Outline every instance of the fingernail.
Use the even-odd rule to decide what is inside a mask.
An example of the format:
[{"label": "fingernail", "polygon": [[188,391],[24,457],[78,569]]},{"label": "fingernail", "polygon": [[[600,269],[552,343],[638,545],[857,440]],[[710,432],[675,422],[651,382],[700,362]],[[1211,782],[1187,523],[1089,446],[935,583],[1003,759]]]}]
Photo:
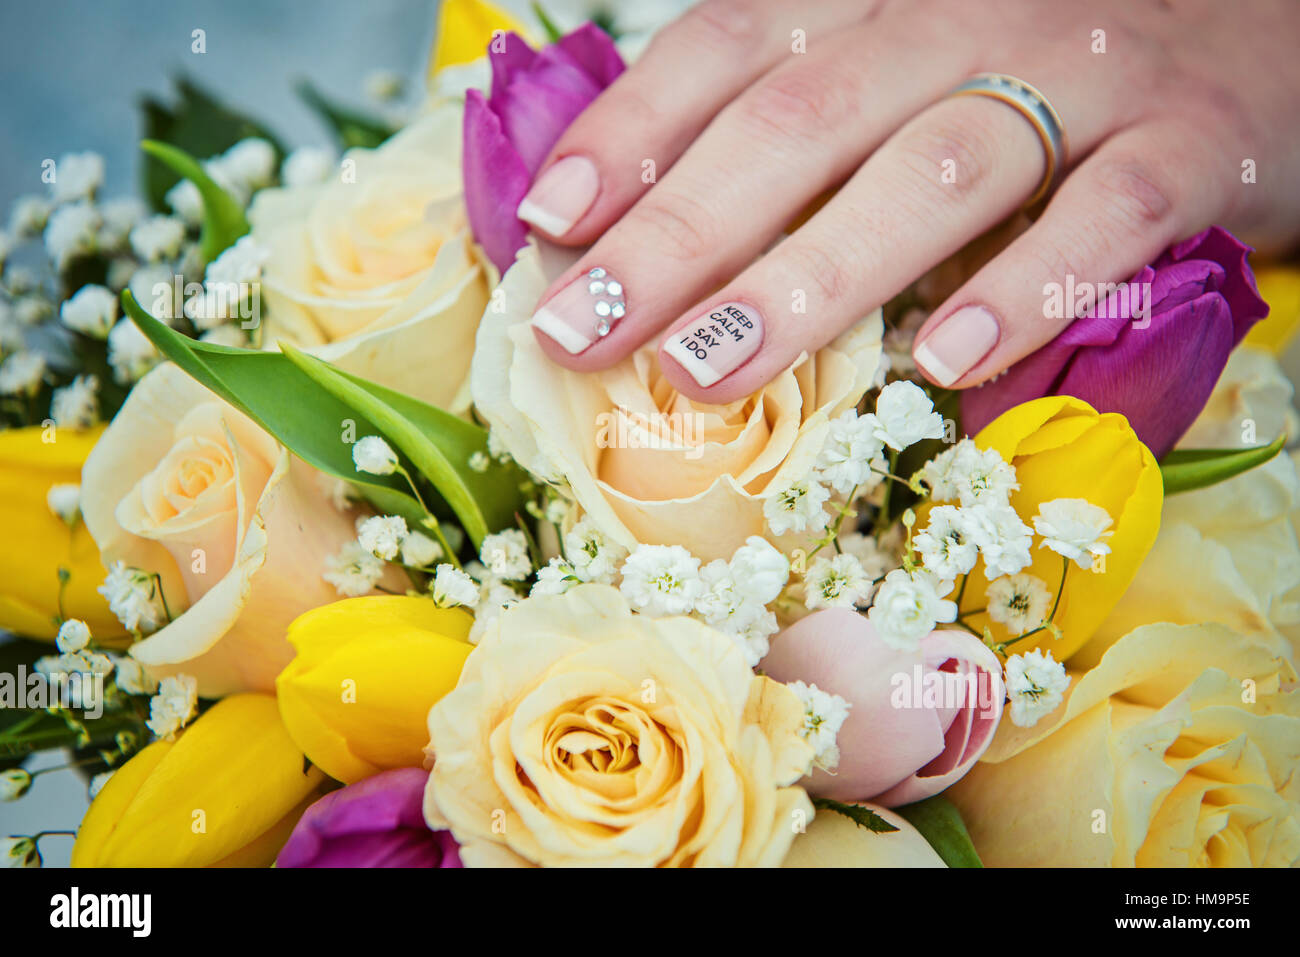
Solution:
[{"label": "fingernail", "polygon": [[599,190],[599,177],[595,165],[585,157],[575,155],[563,158],[547,169],[534,183],[517,208],[517,216],[551,236],[559,237],[567,233],[592,205]]},{"label": "fingernail", "polygon": [[532,325],[555,341],[571,354],[578,354],[609,333],[627,311],[622,284],[601,267],[596,267],[580,275],[537,310],[531,320]]},{"label": "fingernail", "polygon": [[701,387],[709,387],[739,368],[757,352],[763,339],[763,323],[760,315],[752,306],[736,302],[727,302],[696,318],[693,322],[674,333],[664,344],[664,352],[682,365]]},{"label": "fingernail", "polygon": [[914,360],[931,378],[946,387],[950,386],[976,366],[996,345],[1000,337],[1000,326],[995,316],[983,306],[964,306],[953,313],[944,321],[914,349]]}]

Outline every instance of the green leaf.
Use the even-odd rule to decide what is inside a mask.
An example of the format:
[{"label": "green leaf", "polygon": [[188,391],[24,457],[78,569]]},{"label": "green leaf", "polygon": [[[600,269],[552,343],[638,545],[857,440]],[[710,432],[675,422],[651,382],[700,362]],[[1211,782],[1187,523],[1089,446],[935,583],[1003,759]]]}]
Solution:
[{"label": "green leaf", "polygon": [[916,828],[945,863],[951,868],[979,868],[983,867],[959,812],[953,804],[940,794],[922,801],[896,808],[896,812]]},{"label": "green leaf", "polygon": [[[144,138],[165,142],[201,159],[220,154],[239,141],[251,137],[266,139],[276,149],[277,164],[285,152],[275,135],[257,121],[231,110],[188,78],[181,76],[176,79],[177,96],[171,104],[149,97],[142,100]],[[142,166],[143,192],[153,209],[167,211],[165,194],[181,178],[173,169],[150,157]]]},{"label": "green leaf", "polygon": [[345,422],[354,421],[357,436],[383,433],[376,425],[321,388],[281,354],[233,348],[191,340],[149,315],[126,289],[122,295],[123,309],[160,351],[201,384],[249,416],[297,456],[322,471],[354,484],[375,508],[385,513],[402,515],[408,522],[419,523],[425,512],[409,492],[400,476],[376,476],[357,472],[351,457],[351,445],[342,439]]},{"label": "green leaf", "polygon": [[368,116],[358,111],[340,106],[323,95],[306,79],[297,84],[296,90],[299,96],[325,121],[344,149],[357,147],[372,148],[379,146],[397,131],[393,126],[381,118]]},{"label": "green leaf", "polygon": [[124,308],[144,333],[169,358],[201,383],[247,414],[295,454],[317,468],[357,485],[376,508],[418,523],[425,513],[400,476],[374,476],[356,472],[348,443],[343,440],[344,422],[352,420],[356,439],[372,433],[384,437],[429,479],[442,499],[431,507],[446,503],[457,516],[476,545],[489,533],[511,525],[521,502],[520,484],[523,476],[516,467],[493,464],[482,474],[469,468],[470,456],[486,450],[486,430],[434,407],[335,368],[287,345],[282,353],[249,350],[193,341],[148,315],[127,292],[123,293]]},{"label": "green leaf", "polygon": [[486,455],[486,431],[447,413],[357,377],[347,375],[324,362],[282,342],[281,349],[291,362],[332,394],[376,423],[387,437],[428,478],[456,514],[476,547],[487,534],[513,524],[513,512],[519,503],[518,476],[494,463],[485,473],[474,472],[469,466],[469,457],[479,451]]},{"label": "green leaf", "polygon": [[557,43],[563,36],[562,32],[547,13],[540,2],[533,2],[531,5],[534,14],[545,31],[549,43]]},{"label": "green leaf", "polygon": [[897,827],[867,807],[859,805],[843,803],[826,798],[815,798],[812,803],[817,810],[829,810],[847,817],[859,826],[877,833],[886,833],[898,831]]},{"label": "green leaf", "polygon": [[1284,433],[1270,444],[1243,449],[1211,449],[1177,450],[1168,453],[1160,463],[1165,495],[1204,488],[1224,481],[1265,463],[1279,453],[1286,443],[1287,437]]},{"label": "green leaf", "polygon": [[250,228],[241,205],[211,178],[196,159],[178,147],[152,140],[143,140],[140,148],[147,154],[157,159],[182,177],[194,183],[203,199],[204,215],[200,240],[200,250],[205,263],[213,261],[223,251],[248,232]]}]

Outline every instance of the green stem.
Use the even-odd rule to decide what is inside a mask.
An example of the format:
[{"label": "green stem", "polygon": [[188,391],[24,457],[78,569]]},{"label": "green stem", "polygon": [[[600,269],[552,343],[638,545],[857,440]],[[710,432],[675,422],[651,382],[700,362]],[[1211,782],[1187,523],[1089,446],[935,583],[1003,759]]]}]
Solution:
[{"label": "green stem", "polygon": [[396,471],[403,476],[425,514],[427,521],[426,525],[434,534],[449,561],[459,570],[463,570],[460,561],[451,548],[436,518],[429,509],[412,477],[404,467],[400,464],[396,466]]},{"label": "green stem", "polygon": [[1003,643],[1001,647],[1006,647],[1045,630],[1047,624],[1054,621],[1063,593],[1065,581],[1069,570],[1070,560],[1062,556],[1063,566],[1062,574],[1053,606],[1046,621],[1041,625]]}]

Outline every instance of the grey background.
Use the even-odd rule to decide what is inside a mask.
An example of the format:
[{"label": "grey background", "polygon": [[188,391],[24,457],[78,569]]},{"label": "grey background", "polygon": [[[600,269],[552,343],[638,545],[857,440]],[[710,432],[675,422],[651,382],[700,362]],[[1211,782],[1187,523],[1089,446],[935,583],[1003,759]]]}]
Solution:
[{"label": "grey background", "polygon": [[[329,0],[325,3],[282,0],[231,0],[177,3],[160,0],[93,0],[29,3],[4,0],[0,5],[0,222],[6,225],[13,200],[24,194],[47,192],[40,180],[41,161],[70,151],[95,150],[106,158],[106,181],[101,196],[137,192],[141,125],[137,103],[141,94],[168,95],[171,75],[184,71],[232,107],[263,122],[288,146],[332,145],[328,132],[293,92],[294,81],[305,76],[334,100],[365,107],[364,78],[377,69],[392,70],[420,88],[436,23],[437,0]],[[72,771],[59,771],[39,776],[31,792],[17,803],[0,803],[0,835],[75,829],[88,805],[84,782]],[[39,844],[47,866],[67,864],[73,842],[70,837],[50,836]],[[54,751],[29,761],[29,769],[62,764],[67,758]],[[206,31],[206,54],[191,53],[191,32],[198,27]]]}]

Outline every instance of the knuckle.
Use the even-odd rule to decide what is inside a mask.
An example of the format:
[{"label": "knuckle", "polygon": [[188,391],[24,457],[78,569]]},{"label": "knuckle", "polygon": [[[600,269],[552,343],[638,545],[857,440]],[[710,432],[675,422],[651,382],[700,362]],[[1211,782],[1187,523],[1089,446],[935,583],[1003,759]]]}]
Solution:
[{"label": "knuckle", "polygon": [[713,214],[700,203],[683,196],[658,199],[652,191],[646,199],[636,205],[629,215],[629,224],[641,241],[680,261],[690,261],[707,255],[718,247],[717,231],[713,226]]},{"label": "knuckle", "polygon": [[1104,161],[1094,173],[1094,181],[1108,201],[1109,215],[1124,227],[1136,232],[1144,232],[1152,226],[1163,223],[1176,205],[1176,197],[1168,174],[1145,160],[1137,158]]},{"label": "knuckle", "polygon": [[979,125],[958,119],[948,119],[940,123],[924,123],[899,134],[898,151],[904,166],[921,182],[933,187],[937,194],[952,197],[964,197],[977,191],[989,181],[997,164],[999,149],[989,133]]},{"label": "knuckle", "polygon": [[850,297],[854,282],[854,272],[849,264],[850,260],[841,252],[834,251],[823,244],[804,242],[791,247],[788,252],[793,275],[809,282],[824,306],[842,303]]},{"label": "knuckle", "polygon": [[801,68],[780,71],[758,85],[739,102],[747,126],[773,135],[780,141],[793,140],[800,141],[823,139],[836,135],[859,111],[850,84],[840,82],[823,68]]},{"label": "knuckle", "polygon": [[680,34],[675,40],[685,37],[696,47],[716,55],[721,51],[751,52],[762,40],[763,26],[751,0],[709,0],[684,17],[677,28]]}]

